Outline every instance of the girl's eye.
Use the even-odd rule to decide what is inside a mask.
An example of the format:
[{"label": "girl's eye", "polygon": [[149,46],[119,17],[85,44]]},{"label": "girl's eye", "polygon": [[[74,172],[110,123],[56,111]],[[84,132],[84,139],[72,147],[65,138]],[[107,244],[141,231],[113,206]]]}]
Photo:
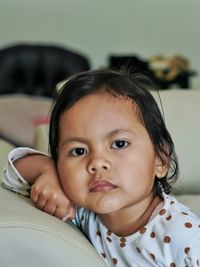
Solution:
[{"label": "girl's eye", "polygon": [[70,151],[70,155],[77,157],[80,156],[85,155],[87,152],[88,151],[84,148],[79,147],[81,148],[75,148]]},{"label": "girl's eye", "polygon": [[114,142],[113,142],[111,147],[115,149],[121,149],[127,147],[129,144],[129,142],[124,140],[118,140]]}]

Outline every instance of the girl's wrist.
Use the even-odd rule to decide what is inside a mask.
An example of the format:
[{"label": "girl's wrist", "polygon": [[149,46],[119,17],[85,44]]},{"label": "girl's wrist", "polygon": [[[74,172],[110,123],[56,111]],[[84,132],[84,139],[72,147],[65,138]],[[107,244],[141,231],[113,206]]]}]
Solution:
[{"label": "girl's wrist", "polygon": [[26,181],[32,185],[33,184],[34,184],[38,177],[43,173],[48,170],[55,171],[55,165],[52,159],[49,157],[45,155],[37,154],[32,154],[22,158],[21,158],[15,161],[14,164],[17,170],[20,174]]}]

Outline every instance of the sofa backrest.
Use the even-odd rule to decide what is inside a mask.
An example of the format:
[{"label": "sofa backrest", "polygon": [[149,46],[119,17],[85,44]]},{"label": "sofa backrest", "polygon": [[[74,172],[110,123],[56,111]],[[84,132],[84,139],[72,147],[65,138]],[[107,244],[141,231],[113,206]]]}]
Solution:
[{"label": "sofa backrest", "polygon": [[[165,120],[168,129],[172,137],[175,144],[176,151],[178,156],[180,168],[180,176],[177,182],[176,187],[177,191],[174,193],[200,193],[200,158],[199,154],[200,146],[200,90],[188,90],[172,89],[170,90],[159,91],[163,107]],[[160,105],[160,101],[157,93],[153,91],[153,95],[154,95],[159,105]]]}]

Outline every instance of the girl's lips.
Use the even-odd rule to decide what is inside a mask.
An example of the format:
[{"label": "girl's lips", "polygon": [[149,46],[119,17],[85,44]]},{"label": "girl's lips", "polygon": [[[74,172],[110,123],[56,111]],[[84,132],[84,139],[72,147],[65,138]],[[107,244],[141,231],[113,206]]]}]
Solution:
[{"label": "girl's lips", "polygon": [[89,189],[90,192],[104,192],[109,191],[118,187],[109,182],[105,180],[100,180],[98,181],[94,181],[91,185]]}]

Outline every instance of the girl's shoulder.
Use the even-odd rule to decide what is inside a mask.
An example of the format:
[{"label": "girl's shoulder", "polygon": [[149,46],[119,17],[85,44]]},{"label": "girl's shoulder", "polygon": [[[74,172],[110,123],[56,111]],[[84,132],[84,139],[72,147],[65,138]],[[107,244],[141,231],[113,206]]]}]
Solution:
[{"label": "girl's shoulder", "polygon": [[181,203],[174,197],[169,195],[163,194],[164,203],[162,208],[154,219],[148,223],[143,231],[140,230],[140,235],[138,241],[140,243],[141,249],[149,250],[149,253],[156,255],[158,259],[162,262],[168,255],[176,262],[176,266],[185,266],[187,262],[189,266],[196,266],[196,263],[192,265],[194,261],[200,260],[200,221],[199,217],[192,212],[189,208]]},{"label": "girl's shoulder", "polygon": [[[172,220],[171,219],[175,220],[182,222],[188,221],[189,222],[194,226],[200,227],[200,217],[196,214],[187,206],[177,200],[174,196],[163,194],[164,201],[164,205],[162,210],[159,212],[160,216],[163,216],[167,214],[171,214],[171,217],[168,217],[168,220]],[[185,225],[188,226],[188,224]],[[173,214],[173,218],[172,216]]]},{"label": "girl's shoulder", "polygon": [[164,204],[158,215],[154,224],[152,224],[152,228],[158,233],[162,236],[163,243],[167,244],[174,246],[175,250],[181,246],[185,249],[187,247],[192,247],[196,242],[200,244],[200,219],[197,215],[193,213],[191,209],[181,203],[173,196],[163,194]]}]

